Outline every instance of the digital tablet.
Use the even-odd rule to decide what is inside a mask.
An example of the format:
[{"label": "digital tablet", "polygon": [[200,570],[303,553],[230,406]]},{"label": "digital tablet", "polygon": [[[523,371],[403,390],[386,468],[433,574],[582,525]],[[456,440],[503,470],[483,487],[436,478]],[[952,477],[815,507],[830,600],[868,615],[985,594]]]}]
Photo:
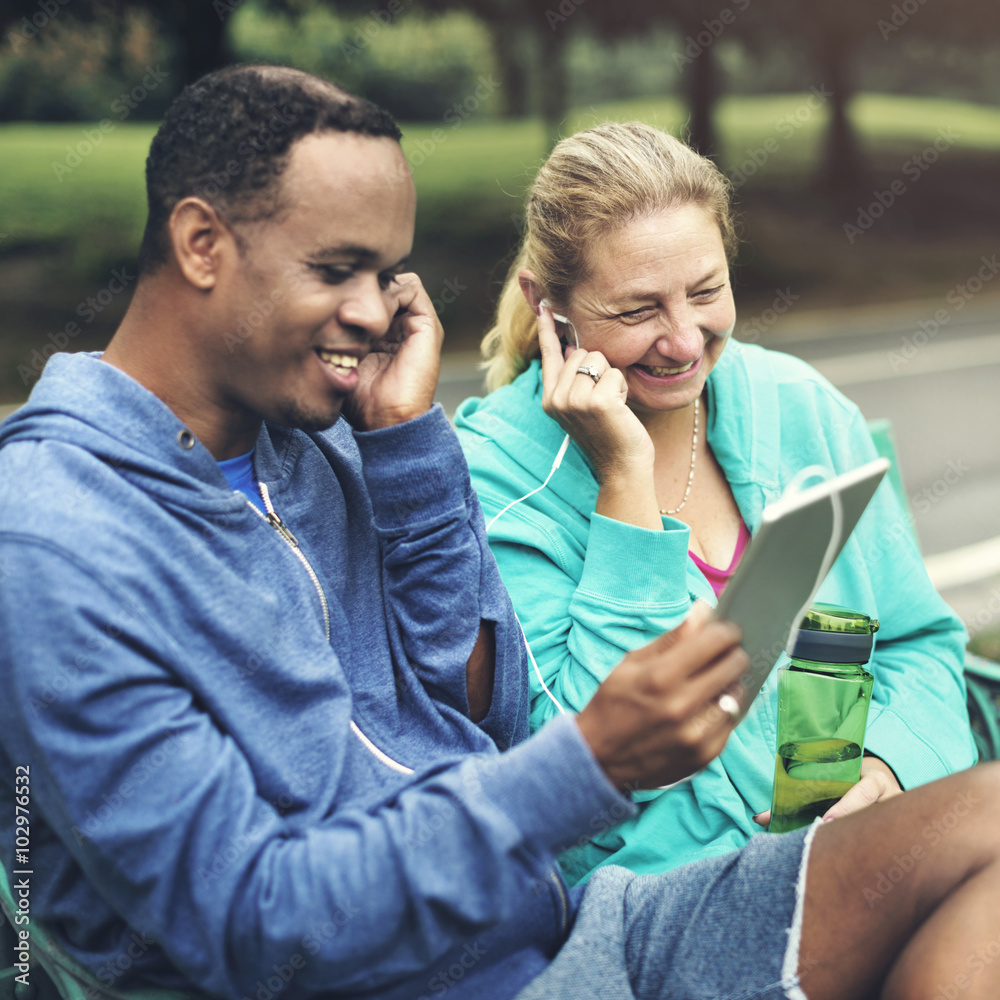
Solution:
[{"label": "digital tablet", "polygon": [[751,661],[738,696],[744,716],[783,651],[792,625],[798,623],[821,585],[820,573],[827,557],[840,498],[840,538],[829,553],[828,571],[862,515],[889,466],[888,459],[882,458],[781,499],[764,508],[761,524],[719,600],[714,617],[735,622],[743,631],[742,644]]}]

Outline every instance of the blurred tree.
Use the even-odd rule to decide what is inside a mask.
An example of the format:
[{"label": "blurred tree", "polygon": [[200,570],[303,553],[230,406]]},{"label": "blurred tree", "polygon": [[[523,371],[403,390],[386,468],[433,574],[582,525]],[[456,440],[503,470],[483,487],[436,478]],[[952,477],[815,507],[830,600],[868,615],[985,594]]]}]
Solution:
[{"label": "blurred tree", "polygon": [[[720,88],[713,44],[731,22],[722,22],[717,2],[713,5],[702,0],[675,0],[671,18],[683,37],[680,51],[673,54],[674,61],[682,70],[682,79],[689,112],[689,143],[703,155],[710,156],[716,152],[717,138],[714,120],[714,111]],[[710,6],[714,6],[714,10],[706,10]]]},{"label": "blurred tree", "polygon": [[227,37],[229,17],[243,0],[220,0],[193,2],[186,0],[119,0],[117,1],[145,8],[177,42],[176,69],[182,85],[192,82],[206,73],[222,67],[232,60]]},{"label": "blurred tree", "polygon": [[[493,115],[514,87],[496,84],[496,33],[466,5],[422,5],[409,0],[377,0],[379,7],[366,0],[252,0],[235,20],[230,42],[239,58],[248,61],[286,62],[329,79],[389,109],[400,121],[433,121],[453,126],[477,110]],[[505,38],[518,33],[504,30]]]},{"label": "blurred tree", "polygon": [[[98,21],[114,26],[123,24],[131,11],[146,11],[162,33],[174,43],[174,63],[171,84],[175,91],[204,74],[227,64],[231,58],[227,40],[229,16],[243,0],[114,0],[74,0],[71,8],[64,5],[65,0],[0,0],[0,31],[7,37],[15,56],[55,19],[62,23],[74,20],[85,25]],[[112,47],[109,68],[114,69],[116,57],[120,62],[120,47]]]},{"label": "blurred tree", "polygon": [[544,122],[550,147],[557,139],[568,112],[570,99],[566,55],[573,24],[583,20],[580,14],[584,0],[422,0],[422,6],[429,10],[461,9],[471,11],[489,27],[506,98],[505,107],[509,117],[522,116],[530,111],[530,61],[534,59],[539,111]]},{"label": "blurred tree", "polygon": [[525,117],[531,113],[531,89],[530,84],[532,55],[533,51],[532,24],[526,15],[532,0],[442,0],[422,0],[421,6],[432,13],[455,9],[467,10],[480,19],[490,32],[496,62],[501,79],[504,97],[503,114],[509,118]]},{"label": "blurred tree", "polygon": [[993,0],[951,0],[948,5],[917,0],[840,0],[835,4],[818,4],[810,0],[752,0],[752,16],[740,20],[739,37],[758,50],[776,46],[805,46],[813,57],[818,77],[814,85],[829,94],[830,119],[815,187],[833,199],[850,199],[869,186],[868,166],[849,114],[850,103],[858,91],[859,65],[863,59],[905,60],[901,41],[922,39],[934,43],[952,42],[967,51],[995,45],[1000,23],[1000,6]]},{"label": "blurred tree", "polygon": [[752,9],[737,27],[741,41],[760,52],[776,46],[806,46],[818,71],[814,85],[829,103],[829,121],[816,185],[819,190],[833,197],[848,196],[856,192],[865,182],[866,170],[860,144],[849,117],[849,106],[855,92],[856,78],[853,69],[853,61],[862,42],[873,26],[872,0],[841,0],[835,5],[817,4],[808,0],[753,0]]},{"label": "blurred tree", "polygon": [[538,64],[539,109],[545,126],[549,149],[557,142],[569,110],[570,96],[567,66],[567,50],[574,21],[579,25],[582,0],[562,0],[543,9],[544,0],[525,0],[527,8],[527,21],[539,43]]},{"label": "blurred tree", "polygon": [[681,71],[682,89],[689,110],[688,142],[703,155],[714,155],[717,144],[714,113],[720,89],[717,61],[713,48],[714,44],[736,21],[752,0],[730,0],[729,6],[716,0],[620,0],[617,4],[589,7],[587,11],[591,24],[604,39],[613,39],[645,36],[653,26],[666,25],[680,33],[680,47],[671,54],[675,67]]},{"label": "blurred tree", "polygon": [[490,30],[496,61],[503,84],[504,101],[503,106],[503,116],[510,118],[525,118],[531,113],[530,64],[531,42],[529,34],[516,18],[497,18],[490,20],[482,18]]}]

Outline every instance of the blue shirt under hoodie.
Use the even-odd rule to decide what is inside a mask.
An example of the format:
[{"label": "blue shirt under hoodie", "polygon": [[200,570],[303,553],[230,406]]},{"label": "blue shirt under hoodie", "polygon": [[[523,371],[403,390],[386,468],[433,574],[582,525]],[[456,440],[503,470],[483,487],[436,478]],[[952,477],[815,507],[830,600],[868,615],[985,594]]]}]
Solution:
[{"label": "blue shirt under hoodie", "polygon": [[[508,997],[544,968],[564,937],[574,906],[553,866],[552,855],[621,804],[568,716],[526,742],[528,693],[521,635],[484,538],[482,516],[456,438],[440,408],[398,427],[356,434],[343,420],[317,435],[265,425],[256,444],[255,472],[295,544],[231,488],[210,454],[159,399],[95,355],[54,355],[25,407],[0,426],[0,854],[10,868],[14,844],[14,766],[31,767],[31,915],[48,923],[69,952],[118,989],[143,981],[237,998],[257,994],[269,978],[290,979],[282,995],[293,999],[325,992],[380,997]],[[469,720],[464,671],[482,619],[496,623],[496,678],[490,714],[478,726]]]}]

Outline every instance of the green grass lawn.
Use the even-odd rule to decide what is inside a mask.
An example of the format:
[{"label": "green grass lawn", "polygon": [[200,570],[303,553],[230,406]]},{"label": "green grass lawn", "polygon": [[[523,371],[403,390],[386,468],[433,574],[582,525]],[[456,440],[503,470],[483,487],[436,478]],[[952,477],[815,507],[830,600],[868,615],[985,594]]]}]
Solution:
[{"label": "green grass lawn", "polygon": [[[133,253],[145,218],[144,160],[155,127],[147,125],[118,124],[112,133],[104,134],[93,126],[34,124],[19,124],[0,127],[0,175],[5,179],[0,189],[0,250],[40,244],[70,249],[82,270]],[[102,136],[100,143],[91,143],[84,130]],[[90,143],[93,150],[81,157]]]},{"label": "green grass lawn", "polygon": [[[116,124],[112,132],[102,135],[94,126],[33,124],[0,125],[0,253],[39,244],[71,250],[75,267],[82,274],[133,254],[144,222],[143,163],[154,125]],[[474,116],[456,126],[405,125],[404,149],[410,159],[420,198],[419,235],[438,239],[471,237],[484,227],[511,226],[510,216],[518,212],[525,189],[544,152],[544,134],[539,121],[477,120]],[[777,148],[760,171],[760,177],[805,177],[817,166],[827,107],[806,93],[723,99],[717,117],[722,145],[721,166],[730,171],[770,137]],[[872,94],[859,97],[852,111],[865,145],[875,160],[910,155],[931,143],[942,129],[953,129],[957,148],[985,151],[1000,149],[1000,109],[963,103]],[[641,119],[675,131],[684,129],[684,112],[678,101],[664,97],[574,109],[569,121],[570,131],[604,120]],[[87,131],[102,138],[89,151]]]}]

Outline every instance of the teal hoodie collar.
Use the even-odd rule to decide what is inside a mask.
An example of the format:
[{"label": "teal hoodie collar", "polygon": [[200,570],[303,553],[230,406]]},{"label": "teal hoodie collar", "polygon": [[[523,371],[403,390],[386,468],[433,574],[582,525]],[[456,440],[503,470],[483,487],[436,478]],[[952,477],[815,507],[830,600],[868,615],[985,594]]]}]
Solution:
[{"label": "teal hoodie collar", "polygon": [[731,340],[707,380],[708,414],[706,436],[716,458],[725,473],[745,523],[754,532],[759,525],[763,507],[779,497],[781,492],[780,420],[778,387],[764,349]]}]

